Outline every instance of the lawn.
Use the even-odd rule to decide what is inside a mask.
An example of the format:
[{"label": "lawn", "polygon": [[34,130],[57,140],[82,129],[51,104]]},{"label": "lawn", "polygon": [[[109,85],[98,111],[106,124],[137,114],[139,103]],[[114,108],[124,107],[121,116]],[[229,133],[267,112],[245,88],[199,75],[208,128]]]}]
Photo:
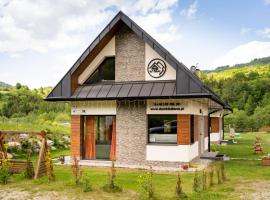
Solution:
[{"label": "lawn", "polygon": [[[86,193],[82,191],[83,185],[75,186],[70,167],[66,166],[54,166],[56,176],[56,180],[49,183],[46,177],[36,180],[26,180],[20,175],[13,176],[11,182],[7,185],[0,187],[0,198],[4,191],[17,191],[28,192],[31,197],[37,195],[41,196],[45,194],[52,195],[52,199],[59,199],[63,198],[74,199],[117,199],[121,200],[134,199],[139,199],[139,190],[138,177],[146,172],[142,170],[117,169],[117,184],[123,187],[123,193],[107,193],[102,190],[102,186],[107,183],[109,168],[83,168],[83,176],[89,176],[95,191]],[[270,167],[265,167],[260,165],[260,161],[256,160],[230,160],[225,163],[226,175],[230,179],[222,184],[217,184],[216,177],[214,186],[198,193],[192,192],[194,173],[186,173],[182,174],[182,184],[184,192],[188,195],[188,199],[205,199],[209,200],[224,199],[253,199],[254,196],[262,195],[262,196],[269,195],[269,193],[263,193],[270,185]],[[263,146],[265,153],[270,152],[269,146],[270,144],[270,134],[262,133],[247,133],[241,135],[241,138],[237,139],[238,143],[233,145],[213,147],[228,156],[235,158],[249,158],[256,159],[261,157],[257,155],[254,155],[252,150],[256,135],[260,135],[263,140]],[[153,179],[156,197],[161,200],[174,199],[174,195],[177,175],[176,173],[161,173],[155,172]],[[56,157],[63,154],[68,154],[68,151],[53,152],[51,156]],[[268,196],[264,199],[269,199]]]}]

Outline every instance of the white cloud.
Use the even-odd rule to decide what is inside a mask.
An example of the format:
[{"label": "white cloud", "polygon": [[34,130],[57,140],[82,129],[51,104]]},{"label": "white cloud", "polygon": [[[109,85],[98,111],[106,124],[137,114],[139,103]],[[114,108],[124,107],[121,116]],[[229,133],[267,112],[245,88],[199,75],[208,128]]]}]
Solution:
[{"label": "white cloud", "polygon": [[266,38],[270,38],[270,28],[264,28],[264,29],[256,31],[256,33],[262,37]]},{"label": "white cloud", "polygon": [[264,1],[266,5],[270,4],[270,0],[264,0]]},{"label": "white cloud", "polygon": [[242,29],[241,27],[240,33],[243,35],[250,32],[252,29],[247,27],[243,27]]},{"label": "white cloud", "polygon": [[198,1],[194,1],[192,4],[191,3],[187,9],[183,9],[180,14],[188,19],[190,19],[194,18],[198,10]]},{"label": "white cloud", "polygon": [[249,62],[254,58],[258,58],[270,56],[270,42],[254,41],[252,41],[245,44],[240,45],[230,50],[224,55],[214,60],[212,66],[217,66],[232,65],[240,63],[244,63]]},{"label": "white cloud", "polygon": [[[130,1],[122,0],[57,0],[48,0],[44,1],[40,0],[35,1],[21,0],[7,0],[0,3],[0,52],[14,53],[29,50],[40,52],[47,52],[53,49],[75,49],[88,42],[88,35],[98,28],[99,29],[116,14],[116,10],[122,10],[128,14],[132,18],[136,19],[146,27],[150,28],[156,39],[160,39],[164,42],[169,42],[180,38],[176,27],[172,28],[172,13],[173,9],[177,4],[177,0],[151,0],[147,1],[141,0],[134,0]],[[163,27],[171,27],[172,33],[159,31]]]}]

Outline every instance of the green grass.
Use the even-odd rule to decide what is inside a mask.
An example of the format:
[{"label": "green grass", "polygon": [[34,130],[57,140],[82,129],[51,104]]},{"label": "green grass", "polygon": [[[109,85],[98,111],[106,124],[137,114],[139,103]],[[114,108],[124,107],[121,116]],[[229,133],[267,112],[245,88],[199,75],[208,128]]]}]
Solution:
[{"label": "green grass", "polygon": [[[260,159],[261,157],[270,153],[270,133],[241,133],[241,138],[237,138],[234,140],[238,143],[226,146],[221,146],[215,145],[214,148],[219,151],[233,158],[239,158],[256,159]],[[253,144],[254,146],[256,136],[260,136],[262,139],[262,145],[264,153],[261,155],[254,154]],[[229,139],[228,135],[227,137],[226,135],[225,139]]]},{"label": "green grass", "polygon": [[[49,191],[55,191],[64,196],[68,196],[70,198],[83,199],[87,199],[90,197],[93,199],[117,199],[121,200],[134,199],[139,199],[139,190],[138,177],[146,172],[143,170],[117,169],[117,184],[123,187],[123,192],[113,194],[104,192],[101,187],[107,183],[109,168],[83,168],[83,176],[88,175],[91,179],[94,191],[88,193],[84,193],[81,185],[75,186],[70,166],[54,166],[56,177],[56,181],[49,183],[46,177],[36,180],[24,180],[21,175],[14,176],[10,184],[6,186],[0,186],[3,188],[21,188],[24,190],[34,193],[38,191],[48,192]],[[198,193],[192,192],[192,187],[194,175],[193,173],[184,173],[182,176],[183,190],[188,195],[188,199],[205,199],[209,200],[232,199],[239,199],[241,194],[245,193],[249,194],[260,188],[250,186],[251,183],[266,184],[270,185],[270,168],[268,167],[261,166],[260,161],[252,160],[230,160],[225,163],[226,174],[229,180],[222,184],[217,184],[216,175],[214,179],[215,183],[213,187],[209,188],[205,191]],[[236,144],[218,147],[220,152],[225,154],[228,156],[238,158],[259,158],[260,156],[253,154],[253,144],[257,134],[261,136],[263,140],[263,146],[265,153],[269,153],[270,134],[262,133],[247,133],[241,135],[241,138],[237,139],[238,143]],[[159,200],[167,200],[174,199],[174,195],[177,175],[176,173],[159,173],[155,172],[153,180],[156,195]],[[67,150],[52,152],[52,157],[57,157],[60,155],[66,155],[70,152]]]},{"label": "green grass", "polygon": [[50,124],[42,123],[17,122],[13,121],[0,121],[0,130],[4,130],[21,131],[37,131],[46,130],[52,133],[58,133],[69,134],[70,132],[70,127],[71,126],[57,123]]}]

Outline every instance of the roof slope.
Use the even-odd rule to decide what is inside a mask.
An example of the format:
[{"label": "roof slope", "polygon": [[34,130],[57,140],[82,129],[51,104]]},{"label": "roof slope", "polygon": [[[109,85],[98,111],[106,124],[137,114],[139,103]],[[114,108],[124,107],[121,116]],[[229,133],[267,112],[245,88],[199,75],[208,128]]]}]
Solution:
[{"label": "roof slope", "polygon": [[60,81],[51,92],[47,97],[46,100],[56,101],[59,100],[71,100],[72,95],[71,84],[71,77],[85,60],[95,51],[97,51],[98,46],[104,43],[105,39],[112,35],[123,25],[127,26],[140,38],[150,46],[165,60],[174,68],[176,69],[176,96],[188,96],[193,95],[208,94],[210,99],[211,98],[223,106],[224,108],[229,106],[224,102],[211,90],[206,86],[185,66],[180,62],[173,56],[161,45],[140,27],[126,15],[120,11],[102,31],[90,45],[83,53],[71,68]]}]

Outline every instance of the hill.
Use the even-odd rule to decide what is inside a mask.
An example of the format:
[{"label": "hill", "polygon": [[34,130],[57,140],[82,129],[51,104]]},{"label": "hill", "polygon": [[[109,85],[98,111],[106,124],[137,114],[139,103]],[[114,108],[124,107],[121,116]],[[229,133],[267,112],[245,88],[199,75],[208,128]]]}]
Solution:
[{"label": "hill", "polygon": [[210,72],[202,72],[200,78],[211,88],[224,100],[230,104],[233,107],[234,113],[225,118],[227,123],[234,127],[239,131],[244,131],[257,130],[262,127],[270,127],[270,68],[269,57],[262,59],[256,59],[249,63],[236,65],[233,67],[221,69]]},{"label": "hill", "polygon": [[1,82],[0,80],[0,88],[12,88],[13,86],[4,82]]},{"label": "hill", "polygon": [[27,87],[17,83],[15,87],[10,87],[0,88],[0,130],[23,130],[28,131],[39,130],[46,130],[50,132],[57,133],[69,133],[70,109],[70,105],[67,103],[59,103],[47,102],[42,99],[46,97],[52,88],[50,87],[34,89],[32,90]]},{"label": "hill", "polygon": [[227,65],[228,66],[222,66],[215,68],[217,69],[211,70],[206,70],[203,72],[207,73],[218,72],[222,72],[228,70],[243,68],[248,67],[255,67],[265,65],[270,65],[270,55],[269,57],[257,58],[252,60],[251,62],[247,63],[235,64],[237,65],[231,66],[231,67]]}]

